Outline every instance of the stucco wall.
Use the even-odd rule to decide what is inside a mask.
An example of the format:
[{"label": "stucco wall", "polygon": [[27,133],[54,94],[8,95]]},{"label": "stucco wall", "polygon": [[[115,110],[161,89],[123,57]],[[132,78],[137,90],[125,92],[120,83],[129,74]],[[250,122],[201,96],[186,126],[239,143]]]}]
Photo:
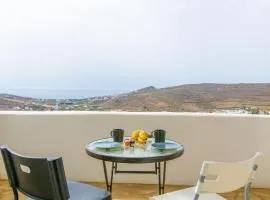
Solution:
[{"label": "stucco wall", "polygon": [[[168,162],[167,169],[167,177],[166,182],[169,184],[195,184],[203,160],[230,161],[236,161],[250,158],[256,151],[260,151],[264,153],[255,181],[253,185],[263,187],[270,187],[270,135],[269,131],[270,117],[264,116],[238,115],[206,114],[170,113],[141,113],[107,112],[45,112],[41,113],[29,112],[0,112],[0,144],[3,141],[15,150],[23,154],[33,155],[52,156],[59,155],[63,157],[67,177],[71,179],[85,181],[104,181],[103,171],[101,162],[86,155],[84,147],[89,141],[108,136],[111,129],[116,128],[121,128],[125,129],[125,135],[129,135],[135,129],[140,128],[151,131],[157,128],[161,128],[167,130],[167,136],[181,143],[185,146],[185,152],[183,156],[175,160]],[[153,175],[137,175],[117,174],[114,181],[119,182],[157,183],[157,177]],[[121,169],[147,168],[151,169],[152,165],[134,165],[120,164]],[[3,168],[1,160],[0,163],[0,175],[3,174]]]},{"label": "stucco wall", "polygon": [[[1,115],[0,113],[0,145],[4,144],[5,142],[4,138],[6,131],[5,132],[6,128],[7,122],[6,124],[7,116],[5,115]],[[5,177],[5,173],[2,157],[0,152],[0,179],[4,177]]]}]

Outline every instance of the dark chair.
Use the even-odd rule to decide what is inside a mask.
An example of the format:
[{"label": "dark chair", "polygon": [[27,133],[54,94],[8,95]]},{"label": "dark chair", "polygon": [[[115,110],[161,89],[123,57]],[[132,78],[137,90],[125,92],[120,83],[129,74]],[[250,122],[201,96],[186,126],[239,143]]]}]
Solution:
[{"label": "dark chair", "polygon": [[23,156],[16,153],[9,149],[7,145],[1,145],[1,151],[10,185],[13,191],[14,196],[14,200],[18,200],[18,191],[19,191],[28,197],[35,200],[104,200],[111,200],[111,195],[110,193],[96,187],[76,182],[67,182],[66,180],[63,163],[61,157],[44,158]]}]

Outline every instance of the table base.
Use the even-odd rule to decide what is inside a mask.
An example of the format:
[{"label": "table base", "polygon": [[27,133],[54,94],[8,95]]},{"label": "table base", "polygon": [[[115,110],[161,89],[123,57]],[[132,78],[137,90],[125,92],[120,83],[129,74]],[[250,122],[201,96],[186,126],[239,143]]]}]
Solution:
[{"label": "table base", "polygon": [[[128,171],[118,170],[117,167],[117,162],[110,162],[112,163],[111,166],[110,182],[109,183],[108,176],[106,163],[107,162],[103,160],[103,166],[105,179],[106,187],[107,191],[112,192],[113,176],[118,173],[138,174],[154,174],[158,175],[158,188],[159,194],[164,194],[165,183],[166,173],[166,161],[162,162],[157,162],[155,163],[155,167],[153,171]],[[161,174],[161,166],[163,162],[163,167],[162,177]]]}]

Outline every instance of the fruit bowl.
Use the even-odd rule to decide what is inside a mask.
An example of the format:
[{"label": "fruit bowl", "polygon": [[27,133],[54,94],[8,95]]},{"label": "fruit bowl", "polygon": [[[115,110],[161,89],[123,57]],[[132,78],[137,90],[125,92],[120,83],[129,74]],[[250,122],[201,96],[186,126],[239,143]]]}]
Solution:
[{"label": "fruit bowl", "polygon": [[142,143],[136,142],[135,145],[137,148],[146,149],[147,145],[147,143]]},{"label": "fruit bowl", "polygon": [[131,135],[131,138],[137,142],[135,143],[141,144],[139,145],[144,145],[146,144],[148,139],[150,136],[146,131],[139,129],[135,130],[134,130]]}]

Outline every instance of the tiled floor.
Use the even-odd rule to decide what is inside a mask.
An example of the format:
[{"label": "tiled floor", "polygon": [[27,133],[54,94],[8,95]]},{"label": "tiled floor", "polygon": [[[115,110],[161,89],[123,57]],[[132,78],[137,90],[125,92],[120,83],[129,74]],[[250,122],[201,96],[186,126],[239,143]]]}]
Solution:
[{"label": "tiled floor", "polygon": [[[142,200],[147,199],[152,196],[155,196],[157,193],[157,186],[155,185],[132,184],[131,184],[114,184],[113,187],[113,200]],[[251,189],[251,200],[270,200],[270,189]],[[3,200],[11,200],[12,198],[12,193],[10,189],[7,181],[0,180],[0,199]],[[238,190],[238,191],[230,193],[223,194],[222,196],[228,199],[229,200],[243,200],[243,190]],[[168,192],[184,188],[184,186],[173,186],[169,185],[168,187],[167,185],[165,191]],[[104,188],[104,184],[100,183],[92,183],[95,185],[99,187]],[[23,200],[25,199],[21,194],[21,199]]]}]

